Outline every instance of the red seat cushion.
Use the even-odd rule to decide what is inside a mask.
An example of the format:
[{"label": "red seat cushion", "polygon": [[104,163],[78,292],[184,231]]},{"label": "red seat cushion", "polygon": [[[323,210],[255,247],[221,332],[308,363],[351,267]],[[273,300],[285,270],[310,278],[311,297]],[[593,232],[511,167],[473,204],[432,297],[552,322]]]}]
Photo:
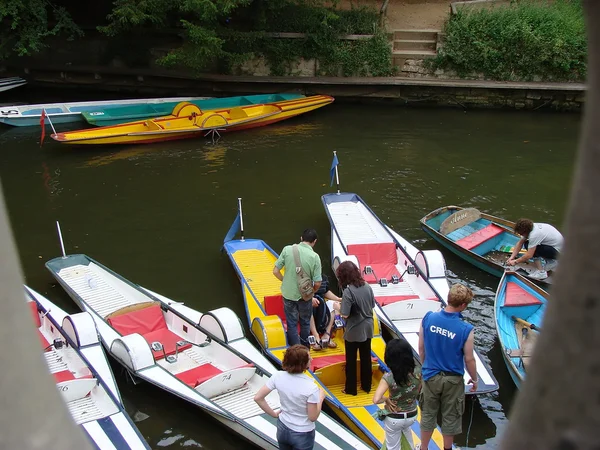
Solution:
[{"label": "red seat cushion", "polygon": [[310,370],[314,372],[324,367],[341,362],[345,361],[345,353],[340,355],[336,355],[324,356],[316,357],[311,360],[311,365]]},{"label": "red seat cushion", "polygon": [[[155,359],[160,359],[167,355],[174,354],[176,349],[176,342],[184,340],[182,338],[166,328],[162,328],[142,335],[149,345],[156,341],[160,342],[164,346],[164,351],[156,351],[152,350]],[[184,346],[180,346],[178,351],[182,351],[191,347],[191,343],[186,343]]]},{"label": "red seat cushion", "polygon": [[379,279],[391,280],[392,275],[397,275],[400,280],[400,274],[397,269],[395,265],[390,263],[381,263],[377,264],[369,264],[372,268],[375,274],[367,274],[363,273],[364,280],[368,283],[378,283]]},{"label": "red seat cushion", "polygon": [[68,370],[64,370],[59,372],[53,373],[56,383],[65,382],[65,381],[74,380],[75,378],[73,374]]},{"label": "red seat cushion", "polygon": [[[345,362],[345,353],[340,355],[322,356],[313,358],[311,361],[311,365],[310,370],[314,372],[324,367],[341,362]],[[373,362],[377,362],[377,358],[373,357],[372,356],[371,361]]]},{"label": "red seat cushion", "polygon": [[153,305],[148,307],[123,314],[108,319],[109,324],[122,335],[128,335],[134,333],[138,333],[142,335],[162,329],[166,329],[167,327],[162,311],[159,305]]},{"label": "red seat cushion", "polygon": [[[266,315],[274,315],[278,316],[281,320],[283,325],[284,330],[287,331],[287,324],[282,295],[278,294],[280,295],[266,296],[264,298],[264,307]],[[300,325],[298,321],[298,332],[300,332]]]},{"label": "red seat cushion", "polygon": [[28,302],[28,303],[36,328],[42,327],[41,326],[41,322],[38,311],[37,304],[36,302],[32,301]]},{"label": "red seat cushion", "polygon": [[266,315],[276,315],[285,321],[285,314],[283,301],[283,297],[279,294],[280,295],[266,296],[264,298],[264,307]]},{"label": "red seat cushion", "polygon": [[221,370],[211,364],[207,363],[189,370],[176,374],[175,375],[178,379],[185,383],[189,386],[193,388],[216,375],[223,372]]},{"label": "red seat cushion", "polygon": [[397,295],[395,296],[379,296],[375,298],[381,307],[400,301],[407,300],[417,299],[421,298],[417,295]]},{"label": "red seat cushion", "polygon": [[367,265],[371,265],[381,263],[390,263],[393,265],[397,264],[397,252],[396,245],[393,241],[389,243],[357,244],[347,245],[347,253],[356,256],[362,266]]},{"label": "red seat cushion", "polygon": [[543,303],[533,295],[525,290],[519,285],[513,282],[508,282],[506,289],[505,301],[504,306],[525,306],[538,305]]},{"label": "red seat cushion", "polygon": [[502,233],[506,230],[494,224],[490,224],[484,228],[468,236],[456,241],[456,244],[468,250],[471,250],[479,245],[496,236]]}]

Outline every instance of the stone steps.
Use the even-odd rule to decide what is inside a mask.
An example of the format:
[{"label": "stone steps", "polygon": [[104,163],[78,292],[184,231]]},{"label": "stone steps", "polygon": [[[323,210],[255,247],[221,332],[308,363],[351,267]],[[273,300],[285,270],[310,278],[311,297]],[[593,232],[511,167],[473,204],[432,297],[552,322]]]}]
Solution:
[{"label": "stone steps", "polygon": [[417,39],[397,39],[393,41],[393,49],[398,51],[407,50],[423,50],[436,51],[437,45],[437,40],[433,40],[429,39],[425,40]]},{"label": "stone steps", "polygon": [[416,39],[421,40],[437,40],[437,36],[442,30],[422,29],[401,29],[399,30],[392,30],[392,40]]},{"label": "stone steps", "polygon": [[392,41],[392,57],[393,65],[401,70],[407,60],[419,60],[436,57],[439,43],[440,30],[422,29],[401,29],[399,30],[392,30],[389,37]]}]

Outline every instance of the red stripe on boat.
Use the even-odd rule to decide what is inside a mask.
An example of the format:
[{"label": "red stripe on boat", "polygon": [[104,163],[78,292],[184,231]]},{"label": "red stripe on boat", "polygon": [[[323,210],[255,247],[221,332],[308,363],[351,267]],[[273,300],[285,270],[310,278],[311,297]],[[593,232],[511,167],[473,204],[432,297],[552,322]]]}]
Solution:
[{"label": "red stripe on boat", "polygon": [[504,306],[529,306],[542,304],[542,302],[533,295],[525,290],[525,289],[516,283],[512,282],[507,282]]},{"label": "red stripe on boat", "polygon": [[[417,295],[399,295],[395,296],[380,296],[376,297],[376,299],[380,306],[385,306],[399,301],[419,299],[420,297]],[[437,297],[436,299],[433,300],[437,300]]]},{"label": "red stripe on boat", "polygon": [[486,227],[466,237],[456,241],[456,244],[468,250],[471,250],[479,245],[496,236],[502,233],[507,230],[494,224],[491,224]]}]

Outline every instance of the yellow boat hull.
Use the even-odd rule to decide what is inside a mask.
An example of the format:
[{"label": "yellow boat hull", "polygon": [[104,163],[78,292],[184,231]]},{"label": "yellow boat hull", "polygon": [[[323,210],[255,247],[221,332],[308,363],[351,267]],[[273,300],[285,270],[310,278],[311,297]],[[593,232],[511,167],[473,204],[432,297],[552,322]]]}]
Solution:
[{"label": "yellow boat hull", "polygon": [[150,143],[170,140],[191,138],[201,136],[212,130],[222,132],[243,130],[272,124],[320,108],[334,101],[332,97],[319,95],[310,97],[258,105],[250,105],[224,109],[202,111],[198,106],[187,102],[179,103],[170,116],[110,126],[52,134],[52,138],[63,143],[85,145],[112,144],[129,144]]},{"label": "yellow boat hull", "polygon": [[[280,294],[280,282],[271,274],[278,255],[262,241],[252,239],[241,241],[232,241],[225,243],[225,248],[240,278],[242,285],[247,317],[251,330],[260,345],[276,364],[280,366],[287,346],[287,342],[282,321],[277,315],[266,315],[263,298]],[[373,393],[383,374],[379,368],[379,361],[383,360],[385,349],[385,343],[380,334],[379,322],[375,318],[375,335],[372,341],[372,354],[376,356],[377,361],[373,361],[372,382],[372,392],[368,393],[359,390],[357,396],[347,395],[342,392],[345,384],[345,343],[341,330],[334,332],[332,338],[337,344],[337,348],[327,348],[319,351],[311,350],[312,360],[323,357],[331,358],[332,362],[309,373],[327,393],[326,401],[332,412],[358,436],[374,448],[381,448],[385,434],[381,421],[376,420],[372,415],[380,406],[372,404]],[[443,448],[442,434],[435,429],[430,448]],[[413,441],[419,443],[418,427],[413,426]]]}]

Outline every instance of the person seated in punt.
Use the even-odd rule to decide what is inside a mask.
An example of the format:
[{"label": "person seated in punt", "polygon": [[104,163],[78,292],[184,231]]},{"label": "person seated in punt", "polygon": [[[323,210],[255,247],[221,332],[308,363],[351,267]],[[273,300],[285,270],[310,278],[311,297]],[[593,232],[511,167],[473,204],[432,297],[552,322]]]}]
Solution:
[{"label": "person seated in punt", "polygon": [[[511,255],[507,261],[507,266],[513,266],[527,261],[533,258],[537,270],[529,275],[530,278],[542,280],[548,277],[548,272],[554,267],[562,249],[564,239],[561,233],[553,226],[545,223],[535,223],[529,219],[523,218],[517,221],[514,227],[514,231],[522,237],[514,248]],[[519,253],[523,247],[527,250],[523,255],[519,256]],[[545,260],[543,265],[541,259]]]},{"label": "person seated in punt", "polygon": [[337,344],[332,339],[331,335],[335,319],[336,312],[339,313],[342,299],[334,294],[329,288],[327,276],[323,274],[321,286],[315,294],[313,301],[313,312],[310,323],[310,334],[314,339],[314,343],[311,343],[311,349],[318,351],[327,348],[337,348]]}]

